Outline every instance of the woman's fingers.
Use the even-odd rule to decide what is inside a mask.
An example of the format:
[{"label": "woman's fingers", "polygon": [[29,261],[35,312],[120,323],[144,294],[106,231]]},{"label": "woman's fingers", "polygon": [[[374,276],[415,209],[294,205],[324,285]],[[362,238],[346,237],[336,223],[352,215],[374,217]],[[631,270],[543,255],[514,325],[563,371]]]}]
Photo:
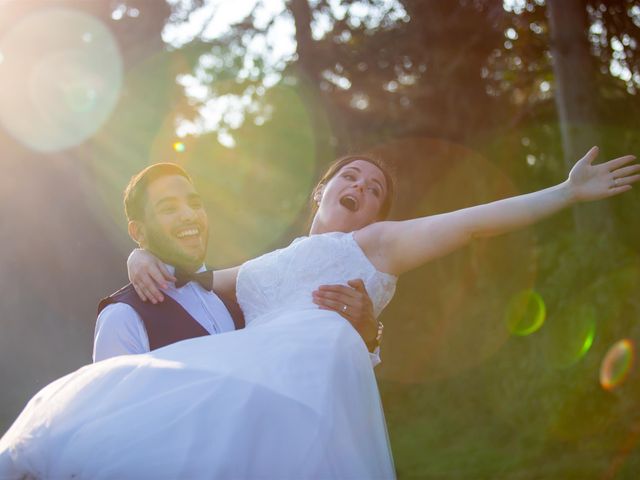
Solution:
[{"label": "woman's fingers", "polygon": [[154,284],[150,281],[144,281],[140,280],[138,281],[132,282],[134,289],[140,298],[143,302],[149,301],[154,304],[163,301],[163,297],[161,292],[156,288],[152,286]]},{"label": "woman's fingers", "polygon": [[150,301],[155,304],[164,300],[164,296],[158,287],[154,279],[148,273],[144,274],[141,274],[132,282],[141,299]]},{"label": "woman's fingers", "polygon": [[152,304],[156,304],[162,302],[164,298],[160,290],[154,285],[148,285],[143,287],[145,295],[148,297]]},{"label": "woman's fingers", "polygon": [[139,288],[136,284],[132,284],[137,294],[142,301],[145,302],[147,301],[147,297],[146,296],[140,287]]},{"label": "woman's fingers", "polygon": [[[176,280],[175,276],[171,274],[164,263],[158,260],[156,264],[164,280],[170,282],[175,282]],[[162,282],[157,282],[160,284],[165,284],[164,288],[166,288],[166,283]]]},{"label": "woman's fingers", "polygon": [[584,156],[580,161],[589,164],[590,166],[597,157],[599,152],[599,147],[595,146],[594,145]]},{"label": "woman's fingers", "polygon": [[157,285],[154,281],[147,281],[146,287],[145,294],[151,298],[152,303],[158,303],[163,301],[164,297],[161,291]]},{"label": "woman's fingers", "polygon": [[635,160],[637,158],[632,155],[627,155],[611,160],[603,164],[609,172],[612,172]]},{"label": "woman's fingers", "polygon": [[614,176],[614,178],[620,178],[628,176],[640,171],[640,164],[636,164],[621,168],[620,168],[616,170],[613,172]]},{"label": "woman's fingers", "polygon": [[142,249],[138,248],[133,250],[127,260],[127,268],[129,277],[138,296],[144,301],[150,301],[155,304],[164,300],[164,296],[160,289],[167,289],[167,282],[175,282],[175,277],[168,270],[165,264],[158,259],[152,254]]},{"label": "woman's fingers", "polygon": [[615,187],[610,189],[609,192],[609,196],[614,196],[628,191],[634,188],[630,185],[622,185],[624,186]]},{"label": "woman's fingers", "polygon": [[634,183],[640,180],[640,175],[630,175],[632,176],[628,176],[621,178],[617,178],[614,180],[615,184],[614,186],[617,187],[629,185],[629,186]]},{"label": "woman's fingers", "polygon": [[151,277],[151,281],[157,286],[166,290],[167,286],[167,279],[166,275],[169,275],[163,265],[161,266],[156,264],[149,267],[148,275]]}]

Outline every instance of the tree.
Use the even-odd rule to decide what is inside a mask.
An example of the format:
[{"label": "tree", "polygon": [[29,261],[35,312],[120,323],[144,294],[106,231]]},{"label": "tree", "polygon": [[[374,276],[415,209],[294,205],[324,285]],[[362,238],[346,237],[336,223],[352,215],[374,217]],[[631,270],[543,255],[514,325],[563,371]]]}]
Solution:
[{"label": "tree", "polygon": [[[548,0],[548,10],[550,22],[551,38],[550,52],[553,60],[553,69],[555,76],[555,98],[562,136],[564,160],[568,172],[576,162],[592,145],[601,145],[601,138],[599,134],[598,93],[596,78],[597,69],[590,48],[588,35],[589,27],[589,20],[585,2],[581,0]],[[584,232],[603,232],[612,233],[613,223],[610,206],[605,202],[601,202],[596,205],[574,207],[574,216],[578,230]]]}]

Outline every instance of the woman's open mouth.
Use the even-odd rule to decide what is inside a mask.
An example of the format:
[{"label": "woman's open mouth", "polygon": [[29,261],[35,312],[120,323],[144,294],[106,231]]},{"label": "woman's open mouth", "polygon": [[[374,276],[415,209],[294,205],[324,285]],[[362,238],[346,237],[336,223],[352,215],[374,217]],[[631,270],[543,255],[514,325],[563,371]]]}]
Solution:
[{"label": "woman's open mouth", "polygon": [[346,195],[346,196],[340,198],[340,204],[349,210],[355,213],[358,209],[358,202],[356,198],[350,195]]}]

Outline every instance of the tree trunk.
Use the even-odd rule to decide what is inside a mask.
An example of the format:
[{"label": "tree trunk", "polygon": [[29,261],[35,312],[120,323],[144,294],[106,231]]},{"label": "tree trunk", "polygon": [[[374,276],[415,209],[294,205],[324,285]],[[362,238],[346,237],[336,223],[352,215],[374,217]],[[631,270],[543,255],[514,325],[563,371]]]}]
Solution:
[{"label": "tree trunk", "polygon": [[[547,0],[551,40],[551,51],[556,84],[555,99],[559,117],[565,165],[568,172],[590,147],[601,143],[598,127],[598,119],[597,104],[598,92],[595,82],[596,69],[590,50],[588,37],[589,23],[585,0]],[[574,218],[578,232],[612,234],[614,227],[610,204],[604,200],[594,204],[574,206]]]},{"label": "tree trunk", "polygon": [[307,89],[305,97],[309,115],[312,120],[316,134],[317,144],[316,148],[318,171],[324,171],[327,161],[335,159],[336,151],[342,151],[348,142],[345,137],[347,129],[339,112],[332,100],[320,87],[322,80],[322,71],[328,65],[324,53],[312,36],[311,26],[312,20],[312,9],[308,0],[290,0],[287,6],[293,17],[296,31],[295,35],[297,46],[296,50],[298,75]]}]

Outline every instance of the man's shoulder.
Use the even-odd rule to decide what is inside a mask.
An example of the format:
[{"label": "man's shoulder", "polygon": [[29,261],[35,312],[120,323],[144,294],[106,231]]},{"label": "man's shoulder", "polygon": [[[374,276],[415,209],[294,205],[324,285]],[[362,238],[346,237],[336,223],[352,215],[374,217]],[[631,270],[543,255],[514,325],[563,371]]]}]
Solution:
[{"label": "man's shoulder", "polygon": [[141,302],[132,284],[129,283],[106,297],[100,300],[98,306],[98,315],[108,306],[114,304],[127,304],[134,308]]},{"label": "man's shoulder", "polygon": [[125,285],[109,295],[104,299],[111,299],[115,301],[122,299],[127,299],[132,296],[137,296],[135,289],[131,283]]},{"label": "man's shoulder", "polygon": [[97,361],[119,355],[141,353],[149,351],[145,328],[141,318],[134,308],[125,303],[117,302],[106,305],[98,315],[94,335],[93,360]]},{"label": "man's shoulder", "polygon": [[130,305],[126,303],[120,302],[114,302],[107,305],[99,312],[99,316],[109,315],[113,315],[114,313],[135,312],[137,311]]},{"label": "man's shoulder", "polygon": [[111,325],[115,323],[124,323],[135,319],[136,320],[140,319],[140,317],[134,308],[125,303],[116,302],[107,305],[100,311],[97,317],[97,325],[101,326],[107,323]]}]

